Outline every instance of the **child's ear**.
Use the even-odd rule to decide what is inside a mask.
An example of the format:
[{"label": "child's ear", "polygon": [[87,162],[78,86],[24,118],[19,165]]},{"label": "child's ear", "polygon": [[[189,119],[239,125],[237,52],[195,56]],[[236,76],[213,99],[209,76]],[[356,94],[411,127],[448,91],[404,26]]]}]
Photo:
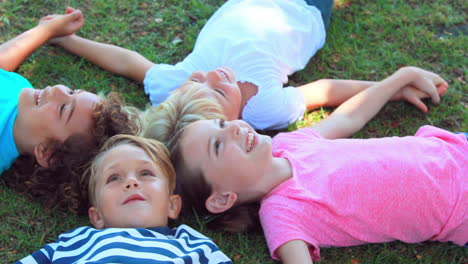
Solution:
[{"label": "child's ear", "polygon": [[238,195],[236,193],[232,192],[223,192],[221,193],[217,192],[213,192],[207,199],[205,205],[207,210],[212,213],[214,214],[221,213],[233,207],[238,199]]},{"label": "child's ear", "polygon": [[90,221],[96,229],[101,229],[105,227],[104,220],[101,216],[98,209],[94,207],[90,207],[88,211],[89,219]]},{"label": "child's ear", "polygon": [[40,143],[34,147],[34,152],[36,160],[39,164],[39,165],[43,167],[48,168],[49,166],[48,161],[49,163],[49,159],[52,153],[48,150],[47,146],[43,143]]},{"label": "child's ear", "polygon": [[170,219],[175,220],[178,216],[181,210],[182,204],[181,197],[178,195],[174,194],[169,197],[169,201],[168,216]]}]

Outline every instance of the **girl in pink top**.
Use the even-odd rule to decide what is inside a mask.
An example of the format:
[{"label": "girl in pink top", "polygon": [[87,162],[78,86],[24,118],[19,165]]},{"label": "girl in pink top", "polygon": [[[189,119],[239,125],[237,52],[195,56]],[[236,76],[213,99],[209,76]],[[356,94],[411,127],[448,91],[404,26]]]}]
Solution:
[{"label": "girl in pink top", "polygon": [[[411,86],[431,97],[433,102],[439,103],[439,95],[447,91],[447,83],[436,74],[413,67],[407,67],[399,70],[391,76],[346,101],[328,117],[310,128],[305,128],[294,132],[280,134],[273,138],[258,134],[244,121],[201,120],[188,125],[176,134],[177,142],[172,148],[172,160],[175,166],[186,208],[193,206],[202,213],[206,212],[216,214],[229,212],[253,203],[261,202],[260,219],[272,257],[287,263],[309,263],[320,258],[320,246],[349,246],[367,243],[377,243],[397,240],[412,243],[429,240],[450,241],[462,246],[468,241],[468,219],[467,215],[468,191],[468,144],[465,135],[452,133],[434,127],[426,126],[419,129],[415,136],[372,139],[342,139],[357,131],[367,123],[391,97],[400,92],[408,99],[415,89],[404,88]],[[246,227],[234,217],[249,218],[252,212],[245,214],[234,213],[220,218],[229,230],[238,230]]]}]

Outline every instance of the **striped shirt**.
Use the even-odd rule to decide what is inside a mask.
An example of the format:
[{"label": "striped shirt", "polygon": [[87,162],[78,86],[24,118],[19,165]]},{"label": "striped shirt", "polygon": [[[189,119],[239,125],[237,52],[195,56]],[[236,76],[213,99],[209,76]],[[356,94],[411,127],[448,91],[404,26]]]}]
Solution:
[{"label": "striped shirt", "polygon": [[212,240],[189,227],[182,225],[172,230],[167,227],[149,228],[107,228],[99,230],[91,227],[80,227],[60,235],[57,241],[46,245],[41,249],[17,262],[25,264],[44,263],[121,263],[130,263],[134,264],[143,263],[223,263],[232,263],[230,259],[223,253],[219,249]]}]

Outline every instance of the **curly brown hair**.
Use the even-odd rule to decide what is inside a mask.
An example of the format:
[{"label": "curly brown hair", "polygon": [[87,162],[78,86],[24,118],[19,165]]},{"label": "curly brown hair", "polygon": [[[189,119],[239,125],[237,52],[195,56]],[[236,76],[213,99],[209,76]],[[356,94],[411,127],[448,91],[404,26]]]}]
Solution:
[{"label": "curly brown hair", "polygon": [[95,107],[93,116],[94,128],[89,135],[77,134],[72,135],[63,142],[55,141],[51,142],[49,147],[52,153],[48,160],[48,168],[42,167],[38,164],[35,157],[29,154],[23,154],[18,157],[8,171],[4,173],[6,184],[19,192],[36,197],[40,197],[46,207],[55,209],[66,210],[81,214],[86,214],[89,207],[89,203],[87,191],[87,183],[81,183],[81,177],[91,161],[97,154],[102,145],[111,137],[117,134],[138,134],[140,129],[138,115],[130,113],[126,108],[122,99],[118,93],[112,92]]}]

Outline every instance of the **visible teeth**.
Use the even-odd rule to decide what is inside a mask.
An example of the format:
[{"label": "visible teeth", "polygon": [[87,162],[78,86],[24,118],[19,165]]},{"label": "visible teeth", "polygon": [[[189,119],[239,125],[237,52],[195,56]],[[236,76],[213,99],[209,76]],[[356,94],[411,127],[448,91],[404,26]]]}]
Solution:
[{"label": "visible teeth", "polygon": [[36,101],[36,105],[39,105],[40,103],[40,91],[36,91],[36,98],[37,96]]},{"label": "visible teeth", "polygon": [[251,150],[253,146],[253,144],[254,134],[250,132],[248,134],[248,141],[247,143],[248,147],[248,151],[252,151]]}]

